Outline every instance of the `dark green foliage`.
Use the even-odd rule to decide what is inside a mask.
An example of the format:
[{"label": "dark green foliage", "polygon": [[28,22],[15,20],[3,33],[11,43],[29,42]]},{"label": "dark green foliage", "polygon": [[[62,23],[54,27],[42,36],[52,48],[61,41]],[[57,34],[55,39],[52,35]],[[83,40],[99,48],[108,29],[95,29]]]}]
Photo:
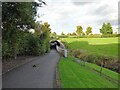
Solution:
[{"label": "dark green foliage", "polygon": [[83,30],[82,26],[77,26],[77,28],[76,32],[78,36],[82,36],[83,32]]},{"label": "dark green foliage", "polygon": [[35,23],[36,12],[37,6],[41,6],[43,4],[41,3],[39,4],[31,2],[5,2],[3,3],[2,4],[2,28],[3,26],[2,31],[3,38],[2,43],[2,53],[3,59],[8,58],[15,58],[19,55],[39,55],[49,51],[49,34],[48,32],[50,31],[49,24],[48,27],[45,23],[44,28],[41,29],[41,31],[43,31],[42,35],[41,33],[36,35],[33,34],[28,32],[28,30],[32,28],[34,29],[36,24]]},{"label": "dark green foliage", "polygon": [[88,38],[101,38],[101,35],[99,34],[94,34],[86,36]]},{"label": "dark green foliage", "polygon": [[50,51],[50,49],[49,38],[47,32],[43,33],[40,37],[40,41],[41,47],[40,50],[41,48],[41,53],[45,53]]},{"label": "dark green foliage", "polygon": [[3,59],[6,58],[14,57],[14,54],[11,53],[14,53],[17,55],[15,56],[20,55],[38,55],[43,54],[50,51],[49,36],[48,32],[47,31],[42,34],[39,36],[37,36],[28,32],[20,31],[20,36],[18,37],[21,37],[16,40],[17,41],[16,45],[15,49],[16,47],[16,52],[14,52],[14,48],[13,50],[14,47],[5,40],[3,43],[3,52],[2,56],[3,54]]},{"label": "dark green foliage", "polygon": [[118,58],[112,57],[108,56],[110,57],[102,55],[99,55],[95,54],[97,55],[90,53],[84,52],[78,49],[74,49],[76,50],[71,50],[70,55],[74,56],[75,57],[80,59],[80,60],[89,62],[94,63],[100,66],[103,64],[103,67],[109,68],[110,69],[116,71],[119,69],[115,67],[118,67],[114,65],[115,63],[117,66],[118,60]]},{"label": "dark green foliage", "polygon": [[62,32],[61,35],[62,36],[66,35]]},{"label": "dark green foliage", "polygon": [[104,22],[101,29],[100,28],[100,33],[104,34],[102,35],[107,34],[113,34],[113,30],[111,24],[109,23],[105,24]]},{"label": "dark green foliage", "polygon": [[115,37],[119,37],[120,35],[120,34],[102,34],[104,35],[96,34],[92,34],[90,35],[78,36],[66,35],[68,36],[58,36],[61,38],[104,38]]},{"label": "dark green foliage", "polygon": [[58,35],[58,38],[68,38],[68,36],[66,35]]},{"label": "dark green foliage", "polygon": [[50,38],[53,39],[57,39],[58,37],[57,38],[57,34],[58,33],[54,32],[50,34]]},{"label": "dark green foliage", "polygon": [[18,44],[21,37],[21,31],[24,30],[24,31],[29,29],[30,28],[34,27],[34,23],[35,19],[34,20],[35,15],[35,11],[33,7],[33,3],[31,2],[24,2],[26,3],[20,2],[3,2],[2,5],[2,25],[3,29],[2,27],[3,43],[3,56],[4,56],[8,55],[7,56],[16,58],[17,53],[19,53],[18,46],[20,45]]},{"label": "dark green foliage", "polygon": [[86,30],[86,35],[90,35],[88,34],[92,33],[92,27],[88,26]]},{"label": "dark green foliage", "polygon": [[39,53],[39,38],[31,34],[28,34],[25,39],[25,43],[23,44],[25,44],[23,48],[23,52],[24,51],[23,53],[26,55],[38,55]]},{"label": "dark green foliage", "polygon": [[100,36],[104,38],[111,37],[119,37],[119,34],[104,34]]}]

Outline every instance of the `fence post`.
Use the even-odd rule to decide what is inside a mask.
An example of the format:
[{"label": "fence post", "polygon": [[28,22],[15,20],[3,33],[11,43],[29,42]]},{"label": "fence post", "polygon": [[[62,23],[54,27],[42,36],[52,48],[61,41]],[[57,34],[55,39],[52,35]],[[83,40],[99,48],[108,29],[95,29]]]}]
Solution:
[{"label": "fence post", "polygon": [[103,63],[102,61],[101,63],[100,74],[101,75],[102,75]]}]

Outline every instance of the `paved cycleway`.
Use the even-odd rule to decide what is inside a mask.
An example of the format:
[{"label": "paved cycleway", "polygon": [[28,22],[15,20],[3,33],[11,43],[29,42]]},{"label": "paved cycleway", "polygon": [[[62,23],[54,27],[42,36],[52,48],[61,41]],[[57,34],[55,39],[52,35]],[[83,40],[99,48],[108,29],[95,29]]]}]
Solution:
[{"label": "paved cycleway", "polygon": [[[17,68],[10,71],[3,75],[2,82],[3,80],[2,86],[3,84],[3,88],[52,88],[56,87],[55,77],[55,73],[56,67],[60,57],[58,53],[56,52],[58,51],[52,50],[50,52],[44,55],[33,58],[33,60],[32,61],[21,66]],[[34,66],[36,67],[33,67]]]}]

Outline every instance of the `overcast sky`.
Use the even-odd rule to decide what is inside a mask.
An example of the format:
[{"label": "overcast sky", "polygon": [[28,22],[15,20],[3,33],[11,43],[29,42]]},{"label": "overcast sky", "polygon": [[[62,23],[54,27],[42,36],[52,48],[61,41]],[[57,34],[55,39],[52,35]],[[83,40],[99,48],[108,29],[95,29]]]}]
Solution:
[{"label": "overcast sky", "polygon": [[[119,31],[116,29],[118,26],[118,1],[120,0],[98,0],[100,1],[94,0],[62,0],[56,1],[58,0],[44,0],[47,4],[48,5],[41,8],[38,8],[38,13],[40,16],[40,18],[37,18],[37,21],[48,22],[51,26],[52,32],[54,32],[54,30],[57,34],[61,34],[61,32],[68,33],[74,32],[76,31],[76,27],[77,25],[81,25],[82,26],[84,31],[86,30],[87,26],[91,26],[93,29],[93,33],[100,33],[99,30],[101,27],[103,22],[108,23],[106,22],[110,22],[112,24],[114,32]],[[91,1],[93,2],[88,2]]]}]

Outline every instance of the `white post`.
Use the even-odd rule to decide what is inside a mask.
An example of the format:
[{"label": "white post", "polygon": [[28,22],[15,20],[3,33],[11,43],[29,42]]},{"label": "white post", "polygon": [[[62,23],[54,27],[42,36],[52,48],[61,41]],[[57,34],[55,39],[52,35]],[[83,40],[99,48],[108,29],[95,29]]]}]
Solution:
[{"label": "white post", "polygon": [[64,49],[64,57],[67,57],[67,51],[68,50]]}]

